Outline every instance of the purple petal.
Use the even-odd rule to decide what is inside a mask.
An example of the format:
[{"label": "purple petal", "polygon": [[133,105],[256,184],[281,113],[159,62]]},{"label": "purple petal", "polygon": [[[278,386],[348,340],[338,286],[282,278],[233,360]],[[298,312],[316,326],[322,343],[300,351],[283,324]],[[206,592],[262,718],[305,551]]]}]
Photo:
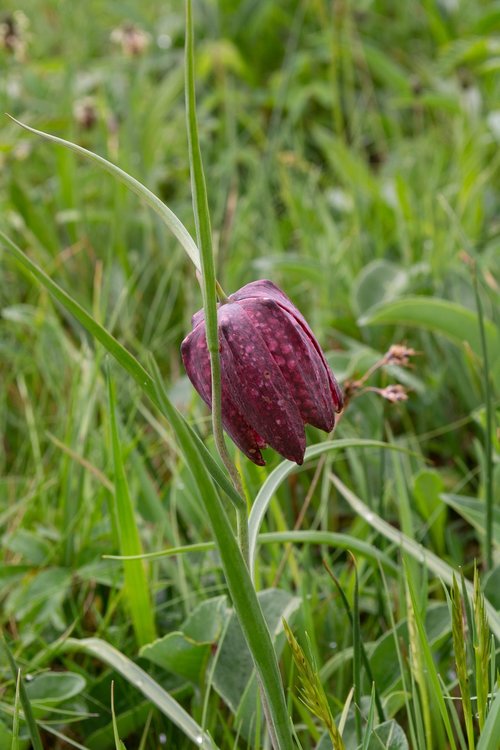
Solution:
[{"label": "purple petal", "polygon": [[295,318],[286,311],[274,300],[266,298],[242,300],[239,304],[245,310],[264,340],[268,349],[286,381],[294,400],[298,407],[303,421],[328,432],[332,431],[335,421],[335,417],[328,375],[323,362],[311,341]]},{"label": "purple petal", "polygon": [[[181,353],[188,377],[206,404],[211,408],[211,379],[210,360],[206,342],[205,328],[204,324],[199,324],[184,340],[181,346]],[[241,451],[257,465],[266,465],[259,449],[265,447],[266,443],[250,425],[246,422],[228,390],[227,384],[223,376],[221,390],[222,412],[222,420],[224,428]]]},{"label": "purple petal", "polygon": [[267,443],[285,457],[302,464],[305,448],[305,438],[303,420],[285,379],[270,353],[264,341],[245,311],[240,305],[228,303],[219,309],[219,323],[223,380],[244,418]]},{"label": "purple petal", "polygon": [[325,358],[324,354],[307,322],[300,312],[282,290],[269,280],[263,279],[248,284],[230,296],[230,300],[240,301],[240,300],[256,298],[263,299],[267,298],[276,301],[287,312],[294,317],[301,326],[319,355],[325,369],[329,382],[331,395],[333,400],[335,411],[340,412],[343,406],[343,394]]}]

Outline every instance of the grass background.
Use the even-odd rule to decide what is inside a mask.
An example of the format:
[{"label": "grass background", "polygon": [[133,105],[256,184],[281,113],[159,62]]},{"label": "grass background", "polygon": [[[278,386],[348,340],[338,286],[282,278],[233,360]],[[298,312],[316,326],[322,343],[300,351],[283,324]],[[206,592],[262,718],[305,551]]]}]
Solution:
[{"label": "grass background", "polygon": [[[483,570],[483,588],[494,608],[499,606],[499,568],[485,565],[485,501],[489,467],[485,376],[471,258],[476,262],[478,292],[489,333],[490,380],[498,383],[498,356],[494,328],[498,326],[500,78],[500,4],[493,2],[321,2],[225,2],[196,3],[198,117],[213,226],[218,278],[227,293],[256,278],[269,277],[283,288],[308,318],[340,381],[359,377],[394,343],[404,341],[420,353],[413,369],[383,371],[377,385],[400,381],[411,389],[409,402],[394,407],[371,393],[354,400],[339,425],[338,438],[389,440],[412,450],[412,455],[355,447],[331,455],[316,474],[316,459],[283,482],[265,520],[266,531],[292,530],[309,492],[304,530],[342,532],[380,548],[398,567],[388,572],[358,557],[359,595],[355,597],[355,569],[343,548],[267,544],[258,555],[257,588],[279,587],[281,610],[293,611],[293,630],[317,664],[334,715],[341,712],[353,682],[353,631],[335,586],[320,563],[326,556],[358,618],[387,718],[397,719],[412,747],[422,747],[426,709],[435,748],[449,747],[432,686],[422,687],[423,649],[415,630],[403,635],[409,611],[425,622],[444,691],[456,695],[456,664],[450,638],[452,621],[442,584],[413,561],[404,573],[400,552],[352,510],[330,481],[331,469],[373,511],[471,578],[474,558]],[[62,652],[57,645],[66,638],[101,637],[147,669],[224,748],[260,745],[232,711],[227,676],[213,676],[210,655],[198,653],[199,670],[157,665],[138,653],[137,630],[132,627],[123,564],[101,557],[121,550],[112,488],[124,474],[140,545],[147,551],[211,540],[208,522],[171,430],[117,365],[108,363],[117,401],[109,398],[103,350],[2,250],[0,301],[1,400],[0,513],[3,564],[0,574],[1,621],[27,681],[46,747],[113,747],[109,680],[115,679],[115,708],[126,747],[191,747],[191,743],[126,680],[87,654]],[[5,19],[21,7],[26,20],[13,16],[25,49],[0,49],[2,111],[105,155],[154,190],[193,232],[183,89],[184,16],[181,4],[170,2],[6,3],[1,11]],[[197,281],[179,245],[136,197],[93,165],[24,132],[5,118],[1,128],[0,227],[142,362],[150,351],[158,361],[169,395],[212,449],[209,415],[183,373],[178,347],[201,303]],[[153,622],[145,621],[144,639],[189,630],[189,615],[209,623],[206,641],[219,641],[225,588],[217,557],[208,551],[150,562],[145,570]],[[284,648],[281,667],[303,749],[317,747],[323,729],[302,706],[290,654]],[[16,684],[1,656],[0,747],[11,747]],[[110,39],[112,30],[129,21],[149,34],[149,47],[132,57]],[[265,470],[238,458],[247,490],[253,498],[279,459],[268,450]],[[94,108],[95,123],[87,128],[75,117],[83,102]],[[498,480],[498,438],[492,421],[493,472]],[[228,657],[233,669],[244,649],[236,641]],[[387,643],[392,643],[395,674],[387,674]],[[389,304],[418,297],[413,312]],[[431,297],[447,301],[437,315],[429,305]],[[492,529],[498,561],[498,508]],[[371,687],[364,673],[361,686],[368,705]],[[394,633],[401,636],[400,664],[396,657]],[[409,606],[408,579],[418,600]],[[71,685],[55,685],[66,670]],[[325,439],[311,428],[309,443]]]}]

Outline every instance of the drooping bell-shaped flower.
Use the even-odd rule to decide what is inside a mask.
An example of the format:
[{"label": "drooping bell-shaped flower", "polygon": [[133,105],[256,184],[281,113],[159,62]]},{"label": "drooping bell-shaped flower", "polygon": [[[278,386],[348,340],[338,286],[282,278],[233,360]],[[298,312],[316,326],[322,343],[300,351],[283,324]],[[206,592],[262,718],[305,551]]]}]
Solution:
[{"label": "drooping bell-shaped flower", "polygon": [[[228,297],[228,301],[218,306],[218,322],[221,374],[222,421],[224,428],[239,448],[256,464],[265,465],[260,450],[268,445],[285,457],[299,464],[303,462],[305,447],[304,424],[310,424],[327,432],[333,430],[335,415],[343,406],[342,392],[315,337],[303,316],[283,292],[269,280],[260,280],[248,284]],[[189,379],[207,405],[211,407],[211,376],[209,355],[206,340],[204,314],[201,309],[192,317],[193,330],[182,343],[182,356]]]}]

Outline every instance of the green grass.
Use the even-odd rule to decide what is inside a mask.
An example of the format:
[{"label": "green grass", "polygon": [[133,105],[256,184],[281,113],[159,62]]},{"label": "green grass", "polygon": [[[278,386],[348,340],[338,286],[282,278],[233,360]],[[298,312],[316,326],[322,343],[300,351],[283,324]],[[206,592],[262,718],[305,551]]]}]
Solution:
[{"label": "green grass", "polygon": [[[380,389],[397,382],[409,389],[409,400],[393,405],[372,391],[351,399],[330,446],[324,434],[308,428],[308,460],[296,468],[266,450],[267,467],[255,467],[228,444],[249,504],[252,587],[235,541],[234,505],[242,505],[217,456],[209,414],[185,377],[178,348],[203,300],[190,256],[198,266],[184,95],[184,8],[173,1],[117,2],[4,1],[0,21],[21,7],[28,19],[24,54],[0,47],[0,112],[98,154],[134,177],[154,194],[116,180],[95,162],[25,131],[5,116],[0,134],[0,310],[0,622],[11,656],[0,647],[0,748],[67,748],[187,748],[201,745],[226,750],[268,747],[247,637],[269,697],[292,717],[293,727],[281,727],[283,748],[292,735],[303,750],[331,748],[336,726],[347,749],[496,750],[500,712],[497,671],[500,630],[498,381],[500,252],[499,192],[500,10],[497,2],[395,3],[383,0],[356,2],[194,2],[197,124],[210,213],[216,277],[227,294],[256,278],[270,278],[283,288],[307,317],[341,383],[359,379],[396,342],[417,350],[410,369],[394,364],[378,369],[368,383]],[[109,35],[126,20],[147,31],[150,43],[141,55],[127,56]],[[90,96],[96,120],[88,130],[75,119],[75,105]],[[279,662],[283,694],[270,655],[271,639]],[[147,561],[111,558],[149,553]],[[272,638],[261,640],[265,620]],[[282,618],[294,635],[286,641]],[[320,714],[310,703],[321,695]]]}]

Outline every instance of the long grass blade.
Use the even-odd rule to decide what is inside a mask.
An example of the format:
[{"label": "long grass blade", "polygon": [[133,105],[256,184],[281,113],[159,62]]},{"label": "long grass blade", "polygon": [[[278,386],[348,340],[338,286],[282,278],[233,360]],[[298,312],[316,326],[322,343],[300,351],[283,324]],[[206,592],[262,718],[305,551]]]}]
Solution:
[{"label": "long grass blade", "polygon": [[[284,460],[271,472],[261,487],[254,501],[249,518],[249,569],[254,572],[256,548],[260,528],[270,503],[277,490],[289,475],[301,468],[293,462]],[[352,439],[348,438],[331,441],[327,441],[310,447],[306,450],[304,461],[306,462],[327,452],[340,450],[346,448],[357,447],[361,448],[368,447],[384,448],[406,452],[407,450],[399,446],[375,440]]]},{"label": "long grass blade", "polygon": [[354,565],[354,585],[353,608],[353,615],[352,619],[353,625],[353,675],[354,697],[354,709],[356,733],[358,745],[362,740],[362,725],[361,702],[361,639],[359,613],[359,584],[356,560],[352,557]]},{"label": "long grass blade", "polygon": [[485,599],[481,592],[480,581],[477,567],[475,564],[474,571],[474,590],[473,603],[474,625],[474,640],[473,644],[475,659],[475,667],[476,689],[478,722],[481,731],[483,729],[488,708],[489,684],[489,666],[490,644],[490,635],[485,610]]},{"label": "long grass blade", "polygon": [[419,650],[419,657],[425,665],[425,673],[432,688],[432,697],[437,703],[446,732],[450,748],[456,750],[456,743],[442,691],[432,653],[429,645],[422,618],[418,610],[418,599],[408,565],[405,559],[406,580],[410,596],[416,628],[418,632]]},{"label": "long grass blade", "polygon": [[115,712],[114,699],[114,680],[111,683],[111,707],[112,719],[113,733],[115,745],[115,750],[127,750],[122,740],[120,739],[119,734]]},{"label": "long grass blade", "polygon": [[492,704],[482,731],[477,746],[477,750],[493,750],[493,748],[498,747],[498,739],[500,736],[500,690],[497,689],[495,697]]},{"label": "long grass blade", "polygon": [[[113,494],[115,519],[120,550],[123,555],[142,555],[143,551],[123,463],[122,453],[118,430],[118,422],[116,412],[116,398],[114,384],[108,371],[107,375],[109,411],[111,427],[111,438],[115,477]],[[156,638],[155,618],[149,584],[144,561],[140,559],[124,561],[125,597],[127,606],[129,610],[137,641],[139,646],[149,643]]]},{"label": "long grass blade", "polygon": [[467,643],[462,599],[456,577],[454,575],[451,590],[452,614],[452,633],[456,667],[462,701],[462,707],[465,723],[469,750],[474,750],[475,746],[472,708],[470,694],[470,684],[466,650],[466,643]]},{"label": "long grass blade", "polygon": [[179,241],[197,270],[201,270],[199,252],[196,244],[186,228],[172,211],[151,191],[136,179],[114,164],[103,157],[92,152],[74,143],[53,135],[36,129],[27,125],[8,115],[15,123],[29,132],[51,142],[64,147],[91,161],[123,183],[145,201],[160,217],[165,224]]},{"label": "long grass blade", "polygon": [[[365,541],[340,533],[316,530],[298,530],[294,531],[274,532],[259,534],[257,544],[276,544],[281,545],[285,543],[308,544],[321,546],[321,545],[353,551],[375,563],[379,563],[384,569],[393,574],[398,573],[398,566],[382,551]],[[214,550],[216,545],[212,542],[204,542],[185,546],[175,547],[138,556],[126,557],[119,555],[103,555],[103,559],[144,559],[151,560],[183,554],[205,552]]]},{"label": "long grass blade", "polygon": [[473,268],[473,281],[483,361],[482,371],[486,418],[484,437],[485,463],[485,527],[486,531],[485,544],[485,556],[487,568],[491,570],[493,566],[493,522],[494,500],[494,477],[493,454],[493,407],[490,378],[489,355],[484,316],[477,274],[477,267]]},{"label": "long grass blade", "polygon": [[11,750],[19,750],[20,746],[19,741],[20,717],[21,707],[20,695],[21,675],[21,670],[18,669],[16,685],[16,689],[13,713],[13,720],[12,735]]},{"label": "long grass blade", "polygon": [[22,678],[19,674],[19,670],[15,662],[14,658],[3,634],[0,634],[0,642],[2,643],[10,668],[13,679],[19,686],[19,692],[20,700],[24,714],[24,717],[31,739],[33,750],[43,750],[43,746],[37,723],[34,716],[29,698]]},{"label": "long grass blade", "polygon": [[[363,641],[360,637],[359,642],[363,664],[370,682],[374,688],[374,694],[375,702],[380,723],[383,723],[386,719],[380,696],[374,680],[370,664]],[[341,598],[342,603],[349,619],[350,625],[354,633],[354,624],[353,613],[346,595],[340,582],[328,565],[324,559],[323,565],[327,573],[334,583]]]},{"label": "long grass blade", "polygon": [[[217,746],[210,737],[173,697],[165,690],[146,672],[122,653],[108,643],[97,638],[83,639],[79,640],[70,638],[62,646],[62,651],[79,652],[86,653],[109,665],[120,674],[149,700],[189,738],[199,747],[203,750],[217,750]],[[44,749],[40,745],[40,750]]]},{"label": "long grass blade", "polygon": [[[436,555],[402,533],[383,520],[356,496],[337,476],[330,474],[330,479],[351,507],[370,525],[391,541],[400,547],[412,557],[425,566],[434,574],[442,579],[448,586],[452,586],[453,576],[459,573]],[[484,605],[490,627],[495,636],[500,639],[500,616],[494,606],[484,596]],[[475,589],[470,581],[464,580],[465,587],[472,597]]]}]

